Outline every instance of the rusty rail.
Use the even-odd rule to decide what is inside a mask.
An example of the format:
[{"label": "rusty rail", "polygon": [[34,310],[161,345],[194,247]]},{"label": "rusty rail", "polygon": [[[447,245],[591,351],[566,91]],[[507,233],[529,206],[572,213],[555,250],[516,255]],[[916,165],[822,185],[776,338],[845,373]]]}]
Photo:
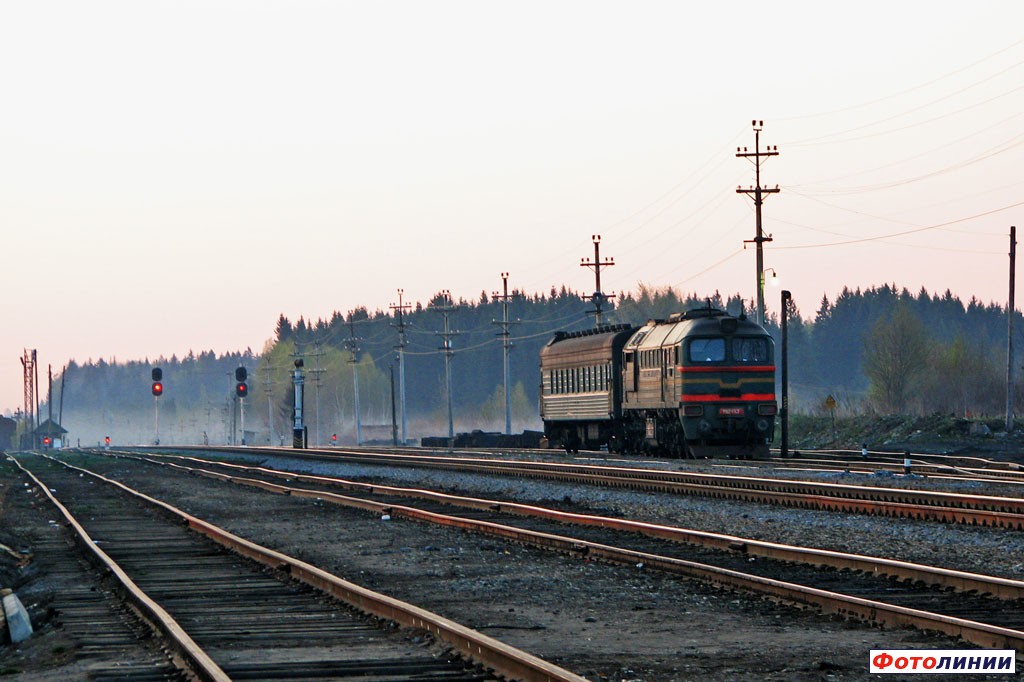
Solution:
[{"label": "rusty rail", "polygon": [[[370,453],[344,450],[317,451],[274,448],[186,447],[168,448],[174,451],[205,451],[270,455],[383,465],[446,469],[498,475],[527,477],[676,494],[683,494],[730,500],[783,505],[798,508],[857,513],[1024,530],[1024,498],[977,495],[767,478],[636,468],[542,462],[514,462],[473,458]],[[166,448],[146,448],[161,451]]]},{"label": "rusty rail", "polygon": [[[236,470],[251,472],[288,481],[317,484],[366,493],[423,499],[461,507],[536,517],[575,525],[598,527],[636,533],[680,543],[744,552],[748,555],[827,567],[852,570],[938,585],[958,591],[975,591],[1008,600],[1024,598],[1024,581],[984,575],[889,559],[814,548],[800,547],[696,530],[601,516],[578,514],[519,503],[453,495],[427,490],[362,483],[331,477],[312,475],[223,462],[214,462],[180,455],[179,459]],[[155,464],[177,468],[199,475],[240,483],[282,493],[295,494],[297,489],[279,486],[256,479],[245,478],[139,457]],[[376,512],[382,511],[378,503],[352,499],[350,506]]]},{"label": "rusty rail", "polygon": [[[70,469],[96,478],[181,519],[190,528],[239,554],[271,568],[288,572],[292,577],[345,602],[365,613],[390,620],[402,626],[426,630],[467,658],[488,668],[505,677],[526,682],[586,682],[584,678],[530,654],[429,611],[349,582],[313,565],[249,541],[183,511],[167,503],[135,490],[117,481],[88,470],[47,457]],[[273,484],[265,484],[260,486],[273,491]],[[212,679],[229,680],[226,676]]]},{"label": "rusty rail", "polygon": [[46,485],[12,456],[8,455],[9,459],[44,493],[61,514],[74,532],[78,544],[85,550],[118,581],[127,597],[150,627],[162,635],[171,646],[177,660],[199,678],[211,682],[231,682],[229,677],[161,606],[146,595],[126,573],[98,546],[65,506],[54,496]]},{"label": "rusty rail", "polygon": [[[620,548],[568,537],[516,528],[495,523],[449,516],[402,505],[390,505],[318,490],[303,489],[205,470],[197,470],[196,474],[239,484],[249,485],[280,494],[311,498],[382,514],[487,534],[523,544],[623,565],[641,564],[664,571],[696,578],[726,587],[742,589],[783,599],[793,603],[812,605],[833,613],[883,625],[908,625],[956,636],[984,647],[1024,649],[1024,632],[978,622],[885,603],[680,559]],[[982,585],[994,594],[1005,588],[1007,595],[1019,595],[1024,584],[1011,580],[928,567],[918,567],[925,569],[930,580],[961,577],[966,580],[962,588],[977,589]],[[870,571],[874,558],[817,550],[835,558],[847,557],[865,570]],[[887,570],[898,569],[910,571],[917,565],[883,559]],[[788,549],[783,545],[755,543],[767,551]],[[378,491],[387,486],[368,486]],[[291,479],[306,475],[288,474]]]}]

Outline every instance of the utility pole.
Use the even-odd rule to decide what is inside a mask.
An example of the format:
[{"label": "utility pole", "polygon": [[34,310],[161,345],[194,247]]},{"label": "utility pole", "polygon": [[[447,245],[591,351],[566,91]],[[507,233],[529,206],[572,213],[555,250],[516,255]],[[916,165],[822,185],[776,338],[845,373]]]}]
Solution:
[{"label": "utility pole", "polygon": [[448,449],[454,448],[453,406],[451,372],[451,359],[454,354],[451,343],[451,337],[459,334],[450,330],[449,321],[450,312],[454,310],[451,299],[450,290],[442,290],[441,295],[442,304],[433,306],[434,310],[443,314],[444,320],[444,331],[436,333],[443,337],[443,346],[439,349],[445,354],[445,365],[448,423]]},{"label": "utility pole", "polygon": [[272,380],[271,367],[269,357],[267,357],[266,369],[265,371],[264,386],[268,401],[268,428],[269,432],[268,439],[268,445],[273,445],[274,441],[274,429],[272,397]]},{"label": "utility pole", "polygon": [[502,301],[503,316],[501,322],[492,320],[492,324],[501,325],[501,332],[497,335],[503,338],[503,365],[505,408],[505,435],[511,435],[511,395],[510,360],[510,351],[513,346],[510,339],[509,325],[519,323],[508,320],[508,303],[511,297],[508,292],[508,273],[504,271],[501,275],[503,282],[503,293],[493,292],[492,298]]},{"label": "utility pole", "polygon": [[397,346],[399,363],[399,388],[401,408],[401,444],[406,446],[406,429],[407,425],[406,410],[405,369],[404,350],[406,343],[405,337],[404,312],[412,307],[403,303],[404,289],[397,289],[399,303],[389,305],[390,309],[394,312],[397,318],[397,323],[392,325],[398,328],[399,342]]},{"label": "utility pole", "polygon": [[392,442],[393,446],[397,446],[398,442],[395,403],[394,369],[393,363],[389,363],[390,383],[391,412],[392,432]]},{"label": "utility pole", "polygon": [[1013,397],[1014,385],[1014,373],[1013,332],[1013,319],[1015,311],[1015,252],[1016,243],[1015,238],[1016,230],[1014,225],[1010,227],[1010,249],[1009,256],[1010,260],[1009,277],[1009,298],[1007,311],[1008,323],[1007,362],[1007,385],[1006,408],[1006,430],[1009,434],[1014,428],[1014,401]]},{"label": "utility pole", "polygon": [[35,375],[34,381],[35,385],[34,391],[35,399],[34,411],[35,417],[35,427],[37,430],[40,425],[39,404],[40,395],[39,388],[39,370],[37,354],[36,350],[32,350],[32,359]]},{"label": "utility pole", "polygon": [[63,424],[63,420],[62,416],[63,412],[63,404],[65,384],[66,374],[68,366],[66,364],[61,371],[61,388],[60,386],[61,394],[59,403],[58,420],[58,424]]},{"label": "utility pole", "polygon": [[235,394],[233,381],[233,372],[225,372],[229,380],[227,399],[225,407],[225,414],[226,442],[230,445],[234,445],[236,440],[237,432],[237,412],[236,407],[237,397]]},{"label": "utility pole", "polygon": [[739,186],[735,192],[753,196],[754,200],[756,221],[756,234],[754,240],[746,240],[745,243],[756,243],[757,299],[757,323],[763,327],[765,320],[763,243],[773,241],[771,235],[764,237],[762,225],[762,214],[763,194],[777,194],[780,190],[777,184],[775,188],[762,188],[760,180],[762,157],[778,156],[777,146],[768,146],[764,152],[760,151],[759,134],[763,127],[763,121],[753,120],[752,124],[755,134],[755,151],[750,153],[746,147],[741,148],[737,147],[736,157],[753,158],[756,183],[754,187],[744,189]]},{"label": "utility pole", "polygon": [[601,288],[601,284],[600,273],[602,268],[613,266],[615,264],[613,258],[609,258],[601,262],[599,251],[599,246],[601,239],[601,235],[592,235],[594,247],[594,260],[592,261],[588,258],[581,258],[580,266],[593,269],[595,273],[595,291],[590,297],[591,302],[595,305],[595,327],[601,327],[603,320],[602,310],[605,302],[615,297],[615,293],[609,294],[604,294]]},{"label": "utility pole", "polygon": [[48,419],[50,423],[50,429],[52,430],[53,421],[52,418],[53,414],[52,403],[53,396],[52,395],[53,382],[52,371],[52,364],[48,364],[48,390],[47,394],[48,414]]},{"label": "utility pole", "polygon": [[354,324],[351,314],[349,321],[350,331],[350,337],[345,343],[346,347],[352,354],[351,362],[353,370],[354,392],[356,431],[356,437],[357,445],[362,445],[361,424],[361,417],[359,393],[358,354],[360,349],[358,343],[361,339],[355,338],[354,329]]}]

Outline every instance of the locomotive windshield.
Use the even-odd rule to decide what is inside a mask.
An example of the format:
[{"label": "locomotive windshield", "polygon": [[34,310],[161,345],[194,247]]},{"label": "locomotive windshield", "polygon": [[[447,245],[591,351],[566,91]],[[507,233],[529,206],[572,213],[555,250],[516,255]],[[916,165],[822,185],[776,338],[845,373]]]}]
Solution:
[{"label": "locomotive windshield", "polygon": [[732,339],[732,353],[734,361],[743,362],[764,362],[768,360],[769,352],[767,339],[762,337],[752,338],[747,338],[737,337]]},{"label": "locomotive windshield", "polygon": [[728,340],[722,337],[713,338],[695,338],[690,341],[687,350],[688,361],[692,363],[701,363],[724,362],[727,358],[727,347],[729,351],[729,361],[736,362],[764,363],[769,360],[770,352],[768,340],[763,337],[734,337]]},{"label": "locomotive windshield", "polygon": [[721,337],[715,338],[696,338],[690,341],[688,348],[688,357],[689,361],[694,363],[715,362],[720,362],[725,360],[726,354],[726,348],[725,339]]}]

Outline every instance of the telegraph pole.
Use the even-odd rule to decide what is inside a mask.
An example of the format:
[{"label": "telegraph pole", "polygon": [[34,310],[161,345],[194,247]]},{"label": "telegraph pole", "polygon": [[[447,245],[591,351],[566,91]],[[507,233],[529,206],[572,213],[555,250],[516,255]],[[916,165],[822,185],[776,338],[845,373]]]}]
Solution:
[{"label": "telegraph pole", "polygon": [[356,434],[357,445],[362,445],[360,404],[359,393],[358,354],[360,349],[358,343],[361,339],[355,338],[354,329],[354,324],[351,314],[349,323],[350,329],[350,337],[345,343],[346,347],[352,354],[351,362],[353,370]]},{"label": "telegraph pole", "polygon": [[771,235],[764,237],[762,225],[762,214],[763,194],[777,194],[780,190],[777,184],[774,188],[762,188],[760,182],[760,174],[762,157],[778,156],[777,146],[768,146],[764,152],[760,151],[759,134],[763,127],[763,121],[753,120],[752,124],[755,134],[755,151],[750,153],[746,147],[741,148],[737,147],[736,157],[753,158],[756,183],[754,187],[744,189],[739,186],[735,192],[750,195],[754,199],[756,222],[756,234],[754,240],[746,240],[745,243],[756,243],[757,299],[757,323],[763,327],[765,319],[763,243],[773,241]]},{"label": "telegraph pole", "polygon": [[1013,398],[1014,380],[1013,327],[1013,318],[1015,311],[1014,295],[1015,291],[1015,252],[1016,243],[1015,238],[1016,230],[1014,225],[1010,227],[1010,249],[1009,256],[1010,260],[1009,277],[1009,298],[1007,311],[1008,323],[1007,364],[1006,426],[1007,433],[1012,432],[1014,425],[1014,402]]},{"label": "telegraph pole", "polygon": [[395,398],[394,375],[394,364],[389,362],[390,384],[391,412],[392,432],[392,445],[397,446],[398,442],[396,416],[395,418]]},{"label": "telegraph pole", "polygon": [[406,343],[405,337],[404,312],[412,308],[410,304],[403,304],[404,289],[398,289],[399,304],[390,304],[390,309],[397,315],[397,323],[392,325],[398,329],[399,341],[397,346],[399,363],[399,387],[401,410],[401,444],[406,446],[406,428],[407,424],[406,411],[405,369],[404,350]]},{"label": "telegraph pole", "polygon": [[595,327],[601,327],[603,320],[602,310],[605,302],[615,297],[615,294],[604,294],[601,288],[601,282],[600,275],[602,268],[613,266],[615,264],[613,258],[609,258],[601,262],[599,251],[599,246],[601,239],[601,235],[592,235],[594,247],[594,260],[592,261],[588,258],[581,258],[580,266],[593,269],[595,273],[595,290],[590,299],[595,307]]},{"label": "telegraph pole", "polygon": [[501,325],[501,332],[497,335],[503,338],[503,365],[505,408],[505,435],[511,435],[511,392],[510,369],[510,350],[513,346],[510,339],[509,325],[519,323],[508,321],[508,303],[511,297],[508,292],[508,273],[504,271],[501,275],[503,282],[503,293],[493,292],[492,298],[501,300],[503,313],[502,322],[492,320],[492,324]]},{"label": "telegraph pole", "polygon": [[434,305],[433,309],[443,314],[444,320],[444,331],[437,334],[443,337],[443,344],[440,350],[445,354],[445,365],[448,423],[448,449],[454,448],[453,407],[451,372],[451,359],[454,354],[451,343],[451,337],[459,334],[450,330],[449,317],[454,308],[451,301],[451,295],[448,289],[441,292],[442,305]]},{"label": "telegraph pole", "polygon": [[268,421],[269,437],[268,444],[273,446],[274,436],[273,406],[272,395],[272,379],[270,361],[268,356],[266,367],[266,373],[264,385],[268,400]]}]

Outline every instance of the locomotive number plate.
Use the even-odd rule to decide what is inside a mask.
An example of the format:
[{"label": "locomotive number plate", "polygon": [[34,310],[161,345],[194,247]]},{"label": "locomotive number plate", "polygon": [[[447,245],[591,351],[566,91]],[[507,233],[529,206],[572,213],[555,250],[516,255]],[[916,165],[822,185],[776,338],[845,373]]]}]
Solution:
[{"label": "locomotive number plate", "polygon": [[718,413],[721,416],[744,416],[744,408],[740,407],[720,407]]}]

